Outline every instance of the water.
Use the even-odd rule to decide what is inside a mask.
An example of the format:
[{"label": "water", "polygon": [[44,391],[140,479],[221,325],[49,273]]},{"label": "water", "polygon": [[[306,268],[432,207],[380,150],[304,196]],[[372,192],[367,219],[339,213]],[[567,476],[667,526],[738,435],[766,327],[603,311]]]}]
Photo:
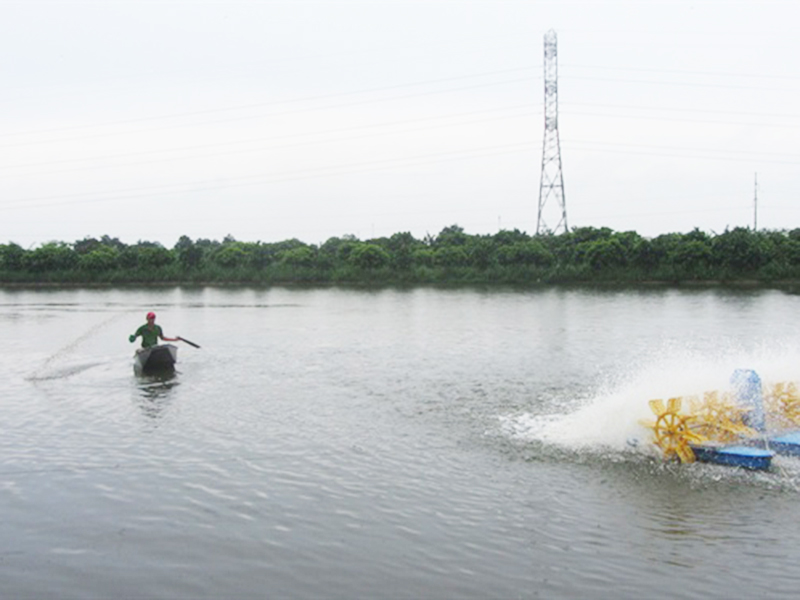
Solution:
[{"label": "water", "polygon": [[[626,598],[795,597],[800,583],[800,528],[795,510],[800,497],[800,459],[781,458],[770,472],[756,473],[707,465],[664,465],[645,442],[634,448],[629,442],[645,435],[637,420],[649,417],[648,399],[720,388],[735,368],[755,368],[766,382],[798,380],[798,297],[781,291],[513,289],[417,289],[407,290],[166,288],[141,290],[0,290],[0,315],[3,423],[0,450],[0,591],[2,598],[560,598],[605,597]],[[180,346],[178,372],[172,377],[136,377],[128,337],[153,309],[167,336],[182,335],[203,347]]]}]

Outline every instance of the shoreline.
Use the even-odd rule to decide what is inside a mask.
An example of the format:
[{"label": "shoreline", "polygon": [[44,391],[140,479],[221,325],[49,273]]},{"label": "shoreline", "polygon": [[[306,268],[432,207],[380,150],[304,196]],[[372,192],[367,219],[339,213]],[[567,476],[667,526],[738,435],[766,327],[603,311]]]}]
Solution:
[{"label": "shoreline", "polygon": [[800,280],[779,280],[766,282],[752,279],[740,280],[686,280],[680,281],[658,280],[628,281],[619,280],[611,281],[595,281],[585,280],[550,282],[510,281],[418,281],[363,281],[293,280],[268,282],[250,281],[189,281],[185,280],[148,282],[0,282],[0,289],[52,289],[67,288],[71,289],[88,288],[146,288],[183,287],[187,288],[274,287],[362,287],[373,288],[456,287],[513,287],[536,288],[573,287],[678,288],[765,289],[780,289],[800,287]]}]

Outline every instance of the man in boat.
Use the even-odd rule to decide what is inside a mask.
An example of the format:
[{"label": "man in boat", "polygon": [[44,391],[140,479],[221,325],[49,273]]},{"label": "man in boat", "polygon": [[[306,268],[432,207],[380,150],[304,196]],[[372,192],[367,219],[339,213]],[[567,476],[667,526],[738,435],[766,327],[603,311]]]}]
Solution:
[{"label": "man in boat", "polygon": [[142,338],[142,348],[147,348],[158,345],[159,339],[166,341],[179,341],[181,338],[172,338],[164,337],[161,326],[155,324],[156,316],[154,312],[149,312],[146,316],[147,323],[139,327],[133,335],[129,336],[129,340],[132,344],[140,335]]}]

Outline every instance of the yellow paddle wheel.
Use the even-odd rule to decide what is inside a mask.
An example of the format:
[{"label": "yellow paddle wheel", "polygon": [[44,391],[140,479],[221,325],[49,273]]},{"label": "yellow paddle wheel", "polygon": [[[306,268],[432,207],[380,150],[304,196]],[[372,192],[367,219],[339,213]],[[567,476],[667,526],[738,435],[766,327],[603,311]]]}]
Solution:
[{"label": "yellow paddle wheel", "polygon": [[701,402],[696,398],[690,398],[691,412],[695,420],[692,429],[707,440],[722,443],[730,443],[735,442],[743,437],[757,435],[756,431],[745,424],[744,419],[748,412],[747,408],[741,406],[732,400],[730,395],[726,393],[721,396],[718,391],[705,392]]},{"label": "yellow paddle wheel", "polygon": [[669,398],[667,405],[660,399],[651,400],[649,404],[652,411],[656,416],[656,421],[643,423],[647,427],[652,429],[654,433],[654,443],[663,451],[665,458],[670,459],[676,457],[683,463],[689,463],[694,462],[695,456],[690,444],[705,441],[704,437],[692,430],[692,423],[696,418],[691,415],[680,415],[682,398]]},{"label": "yellow paddle wheel", "polygon": [[774,453],[800,457],[800,391],[796,383],[778,383],[765,386],[754,370],[737,369],[731,379],[732,389],[728,392],[709,391],[703,394],[701,399],[696,396],[688,397],[689,410],[683,413],[684,397],[671,397],[666,404],[660,399],[649,400],[649,407],[657,419],[652,422],[640,422],[653,432],[652,442],[660,448],[667,460],[676,458],[683,463],[698,461],[764,471],[769,468]]},{"label": "yellow paddle wheel", "polygon": [[787,383],[779,382],[769,387],[765,395],[765,401],[770,428],[777,429],[782,429],[796,427],[800,426],[800,394],[798,394],[798,388],[796,383],[792,382]]}]

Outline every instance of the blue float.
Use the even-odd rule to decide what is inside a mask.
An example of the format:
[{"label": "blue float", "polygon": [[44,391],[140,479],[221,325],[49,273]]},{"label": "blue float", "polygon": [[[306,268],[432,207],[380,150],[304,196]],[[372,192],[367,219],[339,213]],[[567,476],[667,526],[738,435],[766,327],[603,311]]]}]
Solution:
[{"label": "blue float", "polygon": [[758,445],[763,446],[781,455],[796,456],[800,456],[800,431],[795,431],[767,438],[765,442]]},{"label": "blue float", "polygon": [[770,468],[774,452],[765,449],[742,445],[730,446],[720,446],[709,444],[700,444],[696,445],[690,445],[698,461],[707,463],[740,467],[752,470],[766,470]]}]

